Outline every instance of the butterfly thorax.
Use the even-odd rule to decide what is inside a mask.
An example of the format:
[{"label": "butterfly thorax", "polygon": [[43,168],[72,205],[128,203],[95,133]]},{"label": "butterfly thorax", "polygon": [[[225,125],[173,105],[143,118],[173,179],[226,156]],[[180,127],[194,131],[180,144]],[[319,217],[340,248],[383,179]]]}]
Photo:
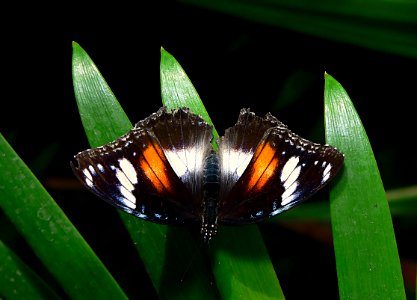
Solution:
[{"label": "butterfly thorax", "polygon": [[202,221],[201,232],[205,241],[209,241],[217,232],[217,220],[218,202],[220,186],[220,177],[219,160],[217,155],[213,150],[207,158],[206,157],[203,178],[203,212]]}]

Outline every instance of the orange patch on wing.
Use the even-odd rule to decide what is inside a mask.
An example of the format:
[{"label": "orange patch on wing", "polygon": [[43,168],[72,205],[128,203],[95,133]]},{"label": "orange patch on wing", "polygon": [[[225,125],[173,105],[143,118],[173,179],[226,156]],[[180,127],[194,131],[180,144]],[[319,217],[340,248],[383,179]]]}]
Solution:
[{"label": "orange patch on wing", "polygon": [[172,187],[166,173],[166,169],[165,166],[167,162],[163,160],[161,154],[162,154],[162,150],[153,146],[154,145],[149,145],[143,152],[144,159],[140,160],[140,166],[143,171],[145,175],[151,182],[158,192],[161,193],[167,190],[171,192],[172,191]]},{"label": "orange patch on wing", "polygon": [[269,180],[274,174],[276,170],[276,168],[278,164],[278,159],[276,158],[274,158],[270,163],[265,171],[260,178],[256,184],[255,189],[255,190],[259,190],[263,188]]},{"label": "orange patch on wing", "polygon": [[278,164],[278,159],[274,157],[275,153],[275,149],[272,148],[268,143],[263,146],[261,144],[258,148],[257,152],[254,156],[256,158],[251,169],[251,176],[248,184],[246,190],[248,191],[255,187],[256,190],[260,190],[269,180],[273,175]]}]

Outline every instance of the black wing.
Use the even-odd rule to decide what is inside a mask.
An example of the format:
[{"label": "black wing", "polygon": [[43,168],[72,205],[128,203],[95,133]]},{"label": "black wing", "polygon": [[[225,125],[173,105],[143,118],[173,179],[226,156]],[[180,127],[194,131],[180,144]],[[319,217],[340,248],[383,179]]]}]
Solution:
[{"label": "black wing", "polygon": [[[127,134],[113,142],[97,148],[84,151],[75,156],[75,164],[71,163],[74,172],[87,188],[109,203],[137,217],[158,223],[179,223],[200,221],[201,215],[201,198],[194,197],[193,193],[199,193],[198,188],[191,189],[193,182],[190,169],[195,170],[194,163],[188,159],[184,161],[185,166],[179,166],[178,159],[172,157],[177,149],[187,152],[188,147],[194,147],[195,143],[210,146],[211,137],[204,134],[190,138],[188,134],[178,135],[178,131],[190,132],[208,128],[211,134],[211,127],[205,123],[189,121],[192,120],[201,119],[187,110],[181,109],[169,112],[162,108],[157,112],[140,122]],[[171,127],[170,133],[164,133],[160,128]],[[177,174],[178,170],[185,170],[182,174]],[[170,159],[175,162],[171,166]],[[182,157],[180,153],[177,157]]]},{"label": "black wing", "polygon": [[[337,173],[343,164],[344,156],[335,148],[328,145],[317,144],[304,139],[293,133],[283,124],[268,113],[264,119],[256,117],[245,127],[249,128],[259,127],[258,123],[277,124],[265,131],[242,175],[224,197],[220,199],[219,208],[219,224],[243,224],[256,222],[275,215],[289,209],[298,203],[308,198],[328,183]],[[236,134],[242,134],[239,126]]]}]

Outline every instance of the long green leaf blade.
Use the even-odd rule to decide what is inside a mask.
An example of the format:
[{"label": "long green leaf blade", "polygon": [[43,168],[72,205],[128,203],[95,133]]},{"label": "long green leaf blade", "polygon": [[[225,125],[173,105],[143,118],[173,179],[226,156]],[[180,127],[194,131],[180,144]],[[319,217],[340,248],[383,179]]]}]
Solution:
[{"label": "long green leaf blade", "polygon": [[87,298],[102,298],[109,297],[123,299],[127,298],[123,292],[94,253],[55,202],[45,190],[40,183],[0,134],[0,206],[4,212],[46,267],[61,285],[65,291],[72,299]]},{"label": "long green leaf blade", "polygon": [[[74,90],[81,119],[84,128],[91,147],[96,147],[112,141],[116,138],[124,134],[133,127],[127,116],[118,102],[114,101],[116,98],[97,68],[85,52],[75,41],[73,44],[73,57],[72,68]],[[100,122],[96,120],[104,120],[108,123],[118,125],[108,125],[104,122]]]},{"label": "long green leaf blade", "polygon": [[268,0],[264,1],[248,0],[244,1],[232,0],[180,0],[184,2],[212,9],[261,23],[284,28],[328,39],[352,44],[381,51],[388,52],[410,57],[417,58],[417,35],[415,28],[417,17],[417,6],[415,2],[411,1],[351,1],[336,5],[326,0],[314,1]]},{"label": "long green leaf blade", "polygon": [[[120,212],[121,217],[144,264],[156,290],[161,298],[195,299],[203,294],[208,299],[214,299],[218,292],[210,286],[210,280],[198,245],[192,237],[187,229],[164,226],[144,221],[130,215]],[[73,77],[75,93],[79,111],[91,146],[97,146],[112,141],[128,131],[132,126],[117,100],[89,56],[78,44],[73,43]]]},{"label": "long green leaf blade", "polygon": [[161,62],[160,67],[161,93],[163,105],[169,109],[173,109],[183,107],[187,107],[196,114],[201,116],[204,120],[213,126],[213,147],[217,150],[217,145],[216,141],[219,136],[196,90],[181,66],[173,56],[162,48],[161,49]]},{"label": "long green leaf blade", "polygon": [[[210,250],[213,262],[215,278],[221,295],[223,299],[284,299],[282,291],[261,236],[256,226],[246,226],[241,228],[221,228],[219,233],[212,243]],[[184,106],[189,107],[193,112],[201,115],[208,123],[212,124],[201,100],[188,77],[180,65],[171,54],[162,49],[161,54],[161,85],[162,97],[165,105],[171,108],[183,107]],[[216,137],[218,132],[214,131]]]},{"label": "long green leaf blade", "polygon": [[[390,210],[392,216],[400,218],[406,217],[415,218],[417,215],[417,186],[410,186],[391,190],[387,190],[386,195]],[[316,202],[314,203],[306,203],[274,218],[271,222],[285,220],[295,220],[299,219],[308,220],[330,221],[330,212],[328,202]]]},{"label": "long green leaf blade", "polygon": [[277,277],[261,235],[256,225],[249,225],[243,227],[233,228],[223,227],[214,241],[212,247],[212,257],[216,282],[218,286],[223,299],[285,299]]},{"label": "long green leaf blade", "polygon": [[47,285],[46,285],[44,281],[21,260],[0,240],[0,293],[1,297],[5,297],[7,299],[31,299],[35,300],[50,299],[59,299],[58,295]]},{"label": "long green leaf blade", "polygon": [[327,142],[339,148],[345,155],[345,162],[343,171],[337,183],[331,190],[331,203],[330,207],[340,295],[340,299],[405,299],[405,293],[400,264],[391,217],[386,197],[375,159],[365,131],[349,97],[341,85],[332,76],[326,75],[325,86],[325,121]]}]

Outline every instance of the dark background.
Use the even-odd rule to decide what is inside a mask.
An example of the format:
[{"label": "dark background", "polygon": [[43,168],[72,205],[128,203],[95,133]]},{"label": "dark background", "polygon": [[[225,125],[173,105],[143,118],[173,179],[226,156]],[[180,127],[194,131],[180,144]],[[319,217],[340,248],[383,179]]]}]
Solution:
[{"label": "dark background", "polygon": [[[228,127],[233,125],[241,108],[247,106],[260,115],[270,111],[295,132],[316,142],[323,142],[323,102],[324,72],[328,72],[342,84],[352,99],[365,127],[375,154],[386,189],[408,186],[417,183],[417,158],[415,148],[415,113],[417,60],[349,45],[243,20],[232,16],[173,2],[147,7],[90,7],[65,5],[60,8],[41,7],[9,8],[3,12],[10,17],[1,21],[1,51],[2,63],[0,131],[39,178],[131,297],[139,296],[144,291],[156,296],[140,262],[136,261],[129,268],[108,249],[123,249],[134,256],[134,250],[125,245],[129,239],[113,209],[100,200],[84,192],[75,180],[68,163],[74,154],[89,147],[78,115],[72,86],[71,69],[72,41],[78,42],[93,59],[133,123],[141,119],[160,108],[159,63],[161,45],[178,59],[194,84],[220,134]],[[280,236],[280,251],[273,258],[284,292],[288,299],[303,296],[304,291],[327,298],[336,298],[338,294],[333,250],[329,239],[320,240],[309,234],[296,234],[293,226],[275,226],[264,224],[262,228],[267,243],[274,249],[274,242],[268,233],[272,230]],[[403,227],[394,219],[401,257],[414,259],[413,246],[408,243],[410,227]],[[133,273],[136,278],[141,278],[140,293],[134,283],[123,281]]]}]

